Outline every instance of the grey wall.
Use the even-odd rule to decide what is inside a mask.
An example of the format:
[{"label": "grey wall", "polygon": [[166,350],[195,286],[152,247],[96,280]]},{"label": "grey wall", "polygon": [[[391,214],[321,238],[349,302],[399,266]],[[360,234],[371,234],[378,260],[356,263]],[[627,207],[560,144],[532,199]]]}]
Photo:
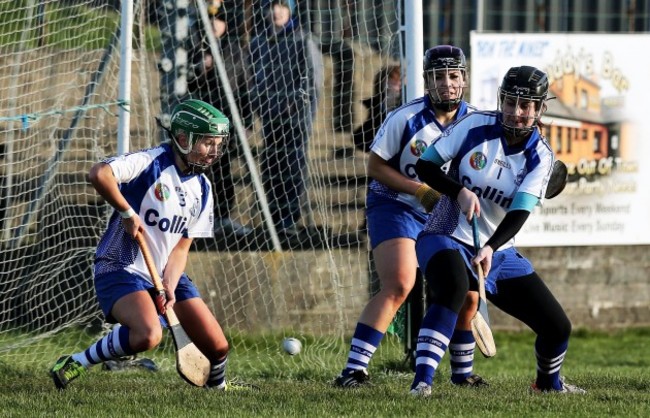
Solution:
[{"label": "grey wall", "polygon": [[[251,331],[290,328],[318,334],[339,334],[351,331],[368,298],[368,275],[362,248],[350,250],[335,250],[330,257],[327,252],[309,251],[278,254],[266,253],[191,253],[188,272],[198,285],[207,301],[227,327]],[[540,275],[565,308],[575,328],[606,329],[650,325],[650,246],[620,247],[521,248],[521,252],[530,259]],[[494,329],[524,329],[522,324],[491,306],[490,315]]]}]

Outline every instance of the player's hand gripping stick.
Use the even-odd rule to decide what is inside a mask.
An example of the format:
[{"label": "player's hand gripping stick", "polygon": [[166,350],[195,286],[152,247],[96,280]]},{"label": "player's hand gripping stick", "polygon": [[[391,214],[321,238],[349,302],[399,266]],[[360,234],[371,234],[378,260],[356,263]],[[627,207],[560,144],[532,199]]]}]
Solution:
[{"label": "player's hand gripping stick", "polygon": [[[485,289],[485,278],[482,266],[478,263],[477,268],[479,295],[479,304],[477,312],[470,322],[471,326],[471,330],[477,345],[482,354],[486,357],[493,357],[496,353],[496,347],[490,326]],[[472,225],[475,253],[481,249],[480,242],[477,217],[475,214],[472,219]]]},{"label": "player's hand gripping stick", "polygon": [[[167,321],[174,343],[176,351],[176,360],[177,370],[180,376],[189,383],[196,386],[204,386],[209,376],[211,366],[209,361],[191,340],[182,327],[173,309],[170,308],[165,310],[164,315]],[[162,301],[154,299],[158,310],[160,311],[159,303],[162,303],[163,309],[166,299],[163,284],[154,264],[150,251],[143,235],[139,232],[135,238],[142,252],[144,260],[148,269],[157,294],[162,294]]]}]

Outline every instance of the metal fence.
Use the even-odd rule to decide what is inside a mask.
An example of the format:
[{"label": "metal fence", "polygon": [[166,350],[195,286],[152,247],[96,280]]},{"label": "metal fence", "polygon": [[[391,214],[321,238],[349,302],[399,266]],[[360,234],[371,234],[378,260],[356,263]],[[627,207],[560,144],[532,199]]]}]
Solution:
[{"label": "metal fence", "polygon": [[[454,44],[469,52],[470,45],[469,35],[472,30],[500,32],[600,32],[617,33],[650,32],[650,0],[628,0],[622,1],[600,0],[425,0],[423,6],[424,32],[425,47],[438,44]],[[395,3],[378,0],[306,0],[298,2],[300,9],[309,11],[312,32],[327,42],[331,37],[365,39],[373,46],[386,47],[385,34],[396,33],[398,28],[388,26],[400,24],[396,14],[401,5],[399,0]]]}]

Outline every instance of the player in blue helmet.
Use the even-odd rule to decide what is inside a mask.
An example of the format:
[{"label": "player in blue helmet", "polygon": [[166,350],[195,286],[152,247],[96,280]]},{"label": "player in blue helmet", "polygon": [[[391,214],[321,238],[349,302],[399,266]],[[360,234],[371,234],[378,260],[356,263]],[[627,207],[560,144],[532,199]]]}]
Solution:
[{"label": "player in blue helmet", "polygon": [[[431,213],[416,243],[417,258],[431,289],[432,299],[419,333],[415,375],[410,392],[418,396],[430,396],[435,371],[450,342],[467,290],[478,288],[473,266],[480,263],[486,275],[487,298],[497,307],[528,325],[537,335],[535,350],[537,361],[537,375],[532,387],[534,391],[573,393],[586,393],[583,389],[566,383],[560,376],[560,368],[566,355],[571,328],[571,324],[564,311],[528,261],[514,248],[514,237],[524,224],[534,207],[542,202],[554,166],[554,156],[549,144],[540,132],[541,118],[545,110],[549,83],[545,73],[534,67],[512,67],[504,77],[498,93],[498,111],[476,111],[453,125],[431,144],[416,164],[415,171],[421,180],[444,195]],[[474,257],[471,218],[477,216],[482,246]],[[445,164],[449,166],[447,174],[440,168]]]},{"label": "player in blue helmet", "polygon": [[[474,109],[462,100],[467,83],[467,69],[465,55],[461,49],[450,45],[440,45],[427,50],[424,57],[423,73],[427,94],[392,111],[379,129],[371,147],[367,174],[372,178],[367,197],[367,220],[369,236],[381,289],[368,303],[359,318],[352,340],[346,366],[333,383],[339,387],[354,387],[362,385],[368,381],[368,365],[392,320],[414,285],[418,266],[415,251],[415,239],[423,227],[427,214],[438,201],[439,195],[435,190],[420,181],[414,170],[417,160],[434,138],[440,135],[448,125],[461,118]],[[466,329],[457,336],[457,350],[452,353],[452,382],[459,384],[480,384],[481,378],[470,379],[472,369],[462,364],[462,357],[471,355],[475,343],[470,331],[468,318]]]},{"label": "player in blue helmet", "polygon": [[[90,181],[102,198],[114,208],[97,248],[94,266],[94,281],[97,298],[107,322],[119,324],[107,335],[83,351],[61,357],[49,371],[57,388],[64,389],[69,383],[82,375],[93,365],[146,351],[158,345],[163,337],[159,315],[172,307],[186,332],[211,363],[211,371],[206,387],[226,389],[225,371],[229,346],[225,336],[217,320],[200,296],[197,288],[184,272],[193,238],[213,236],[213,200],[210,182],[202,173],[221,156],[229,130],[229,121],[219,110],[202,101],[188,100],[175,107],[171,121],[172,144],[164,144],[150,149],[110,158],[94,165],[89,172]],[[141,233],[149,245],[153,262],[162,278],[165,294],[151,293],[153,286],[148,268],[134,238]]]}]

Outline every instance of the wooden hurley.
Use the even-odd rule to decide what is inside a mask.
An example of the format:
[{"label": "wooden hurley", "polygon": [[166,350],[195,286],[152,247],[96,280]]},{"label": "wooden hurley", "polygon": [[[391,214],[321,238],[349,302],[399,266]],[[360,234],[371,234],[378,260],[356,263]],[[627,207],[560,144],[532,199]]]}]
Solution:
[{"label": "wooden hurley", "polygon": [[[181,325],[173,309],[168,308],[164,315],[167,322],[175,345],[177,370],[180,376],[189,383],[196,386],[204,386],[209,376],[211,366],[210,362],[191,340]],[[139,233],[136,236],[136,240],[142,252],[146,264],[152,279],[155,289],[159,291],[164,291],[161,279],[156,269],[149,249],[143,235]]]}]

